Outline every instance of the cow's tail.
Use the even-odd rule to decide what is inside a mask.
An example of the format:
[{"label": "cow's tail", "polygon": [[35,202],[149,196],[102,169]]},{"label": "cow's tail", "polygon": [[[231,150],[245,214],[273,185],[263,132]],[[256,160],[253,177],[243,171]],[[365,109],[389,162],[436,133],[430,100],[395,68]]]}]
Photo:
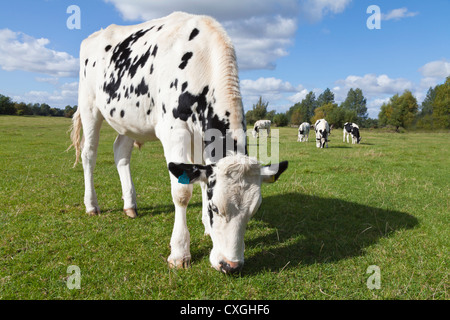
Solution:
[{"label": "cow's tail", "polygon": [[72,124],[69,130],[72,143],[68,148],[66,151],[69,151],[73,146],[76,154],[76,158],[73,167],[75,167],[78,163],[80,158],[81,152],[81,134],[82,124],[81,117],[79,109],[74,113],[74,114],[72,118]]}]

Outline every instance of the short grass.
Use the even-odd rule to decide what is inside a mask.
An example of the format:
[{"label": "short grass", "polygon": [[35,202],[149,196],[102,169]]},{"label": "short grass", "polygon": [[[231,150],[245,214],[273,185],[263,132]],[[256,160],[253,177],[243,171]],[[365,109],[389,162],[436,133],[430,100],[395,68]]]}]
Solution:
[{"label": "short grass", "polygon": [[[196,186],[188,211],[188,224],[191,235],[192,268],[184,270],[170,270],[165,260],[170,252],[169,243],[174,219],[168,174],[160,142],[147,143],[141,151],[134,150],[132,160],[132,172],[138,195],[139,218],[132,220],[123,215],[120,182],[114,165],[112,149],[115,133],[105,123],[102,131],[95,177],[95,184],[102,212],[101,216],[89,217],[84,212],[83,198],[84,186],[81,164],[73,169],[74,152],[64,152],[69,144],[67,130],[71,120],[59,118],[1,116],[0,121],[0,299],[448,299],[449,275],[449,232],[450,136],[448,132],[398,134],[364,130],[362,145],[342,144],[342,130],[333,131],[328,149],[317,150],[312,133],[309,143],[297,143],[295,128],[280,128],[280,159],[289,161],[289,168],[276,183],[262,187],[263,204],[248,226],[246,237],[245,267],[239,276],[225,276],[210,267],[208,256],[212,241],[203,235],[200,188]],[[69,290],[66,284],[70,265],[79,266],[81,273],[80,289]],[[379,266],[381,275],[381,289],[368,290],[367,281],[372,274],[366,272],[370,265]]]}]

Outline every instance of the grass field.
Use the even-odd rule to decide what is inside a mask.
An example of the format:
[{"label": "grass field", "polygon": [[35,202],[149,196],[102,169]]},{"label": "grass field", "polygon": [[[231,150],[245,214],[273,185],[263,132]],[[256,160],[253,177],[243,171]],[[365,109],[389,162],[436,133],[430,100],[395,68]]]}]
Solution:
[{"label": "grass field", "polygon": [[[123,215],[119,178],[114,165],[112,145],[116,135],[104,122],[95,174],[95,183],[102,214],[91,218],[84,213],[83,197],[84,185],[81,164],[72,170],[74,151],[64,152],[70,143],[67,132],[71,120],[62,118],[0,116],[0,299],[448,299],[450,261],[449,254],[450,136],[448,132],[399,134],[374,131],[362,131],[362,145],[343,144],[341,130],[333,131],[328,149],[317,150],[312,133],[309,143],[297,143],[296,128],[280,128],[280,159],[289,161],[289,168],[276,183],[262,187],[263,204],[248,226],[246,237],[245,266],[240,276],[226,276],[212,269],[208,260],[212,241],[203,235],[200,187],[196,186],[188,210],[188,225],[191,236],[192,268],[184,270],[169,270],[166,261],[174,218],[168,174],[160,142],[146,143],[141,151],[134,150],[132,158],[132,172],[138,196],[139,218],[132,220]],[[66,284],[70,274],[66,269],[71,265],[79,266],[81,274],[80,289],[69,290]],[[367,282],[372,274],[365,271],[372,265],[378,266],[381,277],[380,289],[368,289]]]}]

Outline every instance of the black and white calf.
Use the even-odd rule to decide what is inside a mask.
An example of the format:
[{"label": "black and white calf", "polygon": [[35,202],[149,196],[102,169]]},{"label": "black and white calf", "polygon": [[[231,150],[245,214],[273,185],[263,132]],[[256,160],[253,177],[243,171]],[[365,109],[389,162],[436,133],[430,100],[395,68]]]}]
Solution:
[{"label": "black and white calf", "polygon": [[316,144],[317,148],[322,148],[327,147],[328,149],[328,137],[330,134],[330,128],[328,122],[324,119],[320,119],[315,122],[315,123],[314,127],[316,135]]},{"label": "black and white calf", "polygon": [[304,142],[302,141],[307,141],[309,140],[310,124],[307,122],[302,122],[304,123],[300,124],[298,131],[298,140],[296,141]]},{"label": "black and white calf", "polygon": [[257,138],[258,137],[261,130],[267,130],[267,134],[268,136],[270,135],[270,131],[271,121],[269,120],[259,120],[255,122],[253,131],[252,132],[253,137]]},{"label": "black and white calf", "polygon": [[[84,171],[85,185],[84,201],[87,213],[94,216],[100,213],[93,177],[101,124],[104,120],[119,133],[114,143],[114,157],[121,183],[125,214],[136,218],[137,211],[136,194],[130,172],[130,160],[134,141],[142,143],[156,139],[161,141],[170,174],[172,199],[175,206],[175,219],[171,241],[171,253],[167,260],[172,267],[184,267],[190,264],[190,237],[186,222],[186,210],[192,194],[193,183],[200,182],[203,197],[202,218],[206,233],[211,235],[213,246],[209,259],[213,267],[226,273],[235,272],[242,267],[244,260],[244,234],[248,220],[254,215],[261,203],[261,182],[274,182],[287,167],[287,162],[263,167],[254,159],[246,156],[246,126],[240,92],[235,52],[230,40],[221,26],[213,18],[176,12],[166,17],[131,26],[111,26],[93,34],[82,42],[80,53],[80,72],[78,109],[73,118],[71,140],[76,152],[76,164],[81,156]],[[84,136],[84,143],[81,148],[81,128]],[[193,154],[192,149],[201,151]]]},{"label": "black and white calf", "polygon": [[349,136],[353,137],[352,138],[352,144],[359,144],[361,140],[360,132],[359,127],[357,124],[349,122],[347,122],[344,124],[343,133],[343,141],[344,143],[347,137],[347,143],[349,143]]}]

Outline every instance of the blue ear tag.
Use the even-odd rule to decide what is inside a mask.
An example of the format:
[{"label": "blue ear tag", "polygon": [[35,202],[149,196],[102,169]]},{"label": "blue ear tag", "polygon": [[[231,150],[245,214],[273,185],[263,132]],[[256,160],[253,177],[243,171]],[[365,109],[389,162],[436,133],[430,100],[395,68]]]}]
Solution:
[{"label": "blue ear tag", "polygon": [[189,184],[190,182],[190,180],[185,171],[183,171],[183,173],[178,179],[178,183],[183,184]]}]

